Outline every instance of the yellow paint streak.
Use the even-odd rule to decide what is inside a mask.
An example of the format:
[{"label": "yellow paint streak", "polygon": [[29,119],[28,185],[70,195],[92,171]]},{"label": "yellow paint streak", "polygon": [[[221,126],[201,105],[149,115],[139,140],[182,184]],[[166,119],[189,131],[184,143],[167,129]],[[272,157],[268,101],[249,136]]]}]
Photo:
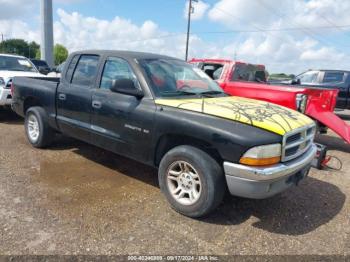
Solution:
[{"label": "yellow paint streak", "polygon": [[273,132],[280,135],[284,135],[286,133],[301,127],[312,124],[313,120],[302,114],[293,110],[280,106],[262,101],[238,97],[221,97],[223,98],[173,99],[158,99],[154,102],[159,105],[167,106],[201,113],[235,121],[247,124]]}]

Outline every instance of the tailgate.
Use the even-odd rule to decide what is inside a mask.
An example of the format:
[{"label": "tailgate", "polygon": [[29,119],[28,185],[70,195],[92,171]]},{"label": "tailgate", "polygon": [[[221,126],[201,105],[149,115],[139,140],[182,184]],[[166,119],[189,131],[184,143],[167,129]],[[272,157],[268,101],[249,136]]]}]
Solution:
[{"label": "tailgate", "polygon": [[330,89],[326,90],[322,89],[308,89],[308,94],[309,96],[307,109],[306,110],[306,114],[316,120],[323,124],[332,130],[341,137],[347,142],[350,143],[350,126],[344,121],[336,115],[335,116],[334,110],[336,103],[336,99],[338,94],[338,90]]},{"label": "tailgate", "polygon": [[349,125],[344,121],[332,112],[325,112],[317,113],[316,111],[314,115],[314,113],[308,114],[312,117],[331,129],[332,130],[345,140],[346,142],[350,144],[350,125]]}]

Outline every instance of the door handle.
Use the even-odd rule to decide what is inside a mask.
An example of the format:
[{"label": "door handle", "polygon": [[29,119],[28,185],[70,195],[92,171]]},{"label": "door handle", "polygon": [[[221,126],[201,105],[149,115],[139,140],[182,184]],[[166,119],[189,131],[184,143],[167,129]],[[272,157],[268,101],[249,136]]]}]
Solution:
[{"label": "door handle", "polygon": [[59,100],[66,100],[66,95],[64,94],[59,94],[58,96]]},{"label": "door handle", "polygon": [[92,103],[92,107],[98,109],[100,109],[102,107],[102,103],[99,101],[93,101]]}]

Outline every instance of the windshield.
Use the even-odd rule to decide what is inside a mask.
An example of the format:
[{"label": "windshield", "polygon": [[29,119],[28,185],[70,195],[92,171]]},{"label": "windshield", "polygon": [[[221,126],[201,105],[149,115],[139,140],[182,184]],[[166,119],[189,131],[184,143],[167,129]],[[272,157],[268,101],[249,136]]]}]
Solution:
[{"label": "windshield", "polygon": [[35,72],[37,72],[36,68],[33,65],[28,59],[19,57],[4,56],[0,56],[0,70],[13,71]]},{"label": "windshield", "polygon": [[242,81],[257,82],[261,82],[265,83],[267,81],[266,77],[266,73],[264,69],[263,69],[258,66],[250,64],[236,64],[232,80],[235,81]]},{"label": "windshield", "polygon": [[297,76],[296,79],[299,79],[301,84],[313,84],[317,83],[318,75],[319,77],[319,72],[317,71],[310,71],[303,73]]},{"label": "windshield", "polygon": [[224,95],[224,93],[220,87],[202,71],[194,66],[182,61],[174,59],[146,59],[138,61],[145,71],[152,89],[156,97],[168,97],[192,95]]}]

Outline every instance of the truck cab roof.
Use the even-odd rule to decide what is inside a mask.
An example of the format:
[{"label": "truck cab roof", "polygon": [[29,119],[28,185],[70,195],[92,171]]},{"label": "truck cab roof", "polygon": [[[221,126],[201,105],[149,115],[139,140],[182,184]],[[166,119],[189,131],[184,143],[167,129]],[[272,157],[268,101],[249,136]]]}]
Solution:
[{"label": "truck cab roof", "polygon": [[[84,51],[79,51],[72,53],[72,55],[83,54],[99,55],[104,56],[116,56],[127,59],[162,59],[160,58],[167,59],[174,59],[176,60],[177,58],[172,57],[164,55],[150,53],[121,50],[86,50]],[[182,59],[177,59],[180,60]]]},{"label": "truck cab roof", "polygon": [[17,58],[23,58],[28,59],[26,57],[18,55],[12,54],[8,54],[0,53],[0,56],[14,57]]}]

